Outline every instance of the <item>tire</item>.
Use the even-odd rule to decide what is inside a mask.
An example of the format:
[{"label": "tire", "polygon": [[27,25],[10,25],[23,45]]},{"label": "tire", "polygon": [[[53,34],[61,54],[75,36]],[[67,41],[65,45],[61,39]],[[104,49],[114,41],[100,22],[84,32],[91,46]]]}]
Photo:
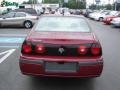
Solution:
[{"label": "tire", "polygon": [[100,16],[99,21],[102,22],[103,20],[102,16],[101,18]]},{"label": "tire", "polygon": [[31,28],[32,28],[33,25],[31,21],[25,21],[24,23],[24,27],[28,29]]}]

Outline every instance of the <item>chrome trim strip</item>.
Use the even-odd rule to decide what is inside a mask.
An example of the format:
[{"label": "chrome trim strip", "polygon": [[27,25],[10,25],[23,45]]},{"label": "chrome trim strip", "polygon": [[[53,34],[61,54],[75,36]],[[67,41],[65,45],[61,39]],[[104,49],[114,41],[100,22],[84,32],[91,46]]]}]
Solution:
[{"label": "chrome trim strip", "polygon": [[20,63],[24,63],[35,64],[43,64],[43,61],[41,60],[37,61],[39,60],[31,60],[23,59],[25,60],[21,59],[19,61]]},{"label": "chrome trim strip", "polygon": [[94,62],[79,62],[79,66],[83,66],[92,65],[101,64],[102,66],[103,62],[104,61],[96,61]]},{"label": "chrome trim strip", "polygon": [[[101,64],[102,65],[103,64],[103,60],[100,60],[96,61],[92,62],[94,61],[90,62],[92,61],[87,62],[89,61],[82,62],[78,62],[79,64],[79,66],[83,66],[92,65]],[[42,60],[30,60],[24,59],[20,59],[19,62],[22,63],[37,64],[44,64],[44,61]]]}]

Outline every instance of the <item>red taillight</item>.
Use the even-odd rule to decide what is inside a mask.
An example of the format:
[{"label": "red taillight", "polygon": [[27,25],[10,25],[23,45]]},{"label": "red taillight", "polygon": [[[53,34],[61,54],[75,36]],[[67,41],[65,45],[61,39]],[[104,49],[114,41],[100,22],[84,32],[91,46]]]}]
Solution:
[{"label": "red taillight", "polygon": [[43,44],[38,44],[37,46],[36,44],[35,51],[35,52],[39,54],[43,54],[45,52],[45,48]]},{"label": "red taillight", "polygon": [[82,45],[80,47],[79,45],[78,52],[80,55],[84,55],[87,54],[88,49],[87,48],[86,46]]},{"label": "red taillight", "polygon": [[22,52],[27,54],[32,52],[32,46],[30,44],[24,43],[22,47]]},{"label": "red taillight", "polygon": [[95,56],[100,54],[101,52],[101,48],[99,44],[93,44],[91,50],[92,55],[96,55]]}]

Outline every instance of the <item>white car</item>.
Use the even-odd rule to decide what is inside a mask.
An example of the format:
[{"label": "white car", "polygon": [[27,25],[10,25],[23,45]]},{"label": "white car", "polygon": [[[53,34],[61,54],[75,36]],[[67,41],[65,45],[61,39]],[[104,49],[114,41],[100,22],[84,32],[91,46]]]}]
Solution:
[{"label": "white car", "polygon": [[89,18],[91,19],[95,18],[93,17],[96,16],[97,13],[98,15],[98,12],[94,12],[90,14],[89,13]]},{"label": "white car", "polygon": [[98,13],[95,15],[94,15],[93,19],[99,21],[103,21],[104,17],[107,15],[109,15],[109,12],[105,11],[105,12]]},{"label": "white car", "polygon": [[117,11],[111,11],[110,14],[112,16],[114,16],[118,13],[120,12]]},{"label": "white car", "polygon": [[57,15],[61,15],[60,11],[57,11],[53,14]]},{"label": "white car", "polygon": [[116,27],[120,27],[120,17],[116,17],[118,18],[113,18],[113,20],[111,22],[112,25]]},{"label": "white car", "polygon": [[45,14],[50,14],[50,12],[47,8],[44,13]]},{"label": "white car", "polygon": [[100,11],[94,11],[94,12],[89,14],[89,18],[94,19],[94,18],[97,14],[105,12],[102,10]]},{"label": "white car", "polygon": [[64,11],[64,15],[70,15],[70,12],[66,11],[65,13]]}]

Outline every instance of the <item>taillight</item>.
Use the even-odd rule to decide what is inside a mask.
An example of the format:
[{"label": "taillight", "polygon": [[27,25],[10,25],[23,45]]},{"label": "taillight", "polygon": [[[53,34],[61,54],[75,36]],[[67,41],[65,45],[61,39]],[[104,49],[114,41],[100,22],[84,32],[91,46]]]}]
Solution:
[{"label": "taillight", "polygon": [[39,54],[43,54],[45,52],[45,48],[43,44],[38,44],[37,46],[36,44],[35,51],[35,52]]},{"label": "taillight", "polygon": [[78,49],[78,53],[81,55],[83,55],[87,54],[88,50],[88,48],[84,45],[80,45]]},{"label": "taillight", "polygon": [[101,54],[101,46],[98,44],[93,44],[91,48],[91,54],[95,56],[96,56]]},{"label": "taillight", "polygon": [[22,48],[22,52],[28,54],[32,52],[32,48],[31,44],[25,43],[23,43]]}]

